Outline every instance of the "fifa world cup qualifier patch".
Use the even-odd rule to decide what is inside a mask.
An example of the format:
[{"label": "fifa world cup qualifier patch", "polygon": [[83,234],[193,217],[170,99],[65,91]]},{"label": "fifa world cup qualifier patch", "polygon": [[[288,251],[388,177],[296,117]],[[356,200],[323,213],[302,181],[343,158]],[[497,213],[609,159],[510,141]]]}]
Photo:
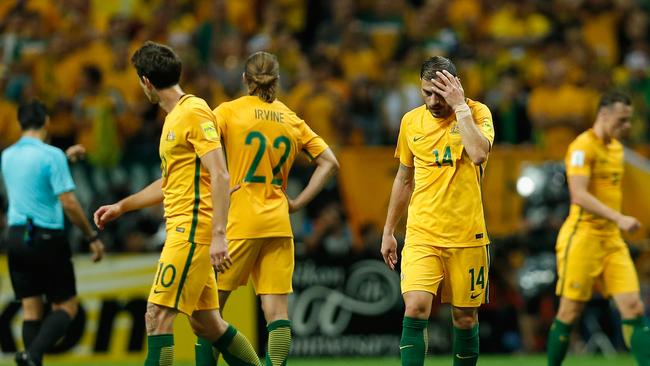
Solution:
[{"label": "fifa world cup qualifier patch", "polygon": [[219,139],[219,137],[213,122],[209,121],[208,121],[201,123],[201,128],[204,134],[207,139],[215,141]]}]

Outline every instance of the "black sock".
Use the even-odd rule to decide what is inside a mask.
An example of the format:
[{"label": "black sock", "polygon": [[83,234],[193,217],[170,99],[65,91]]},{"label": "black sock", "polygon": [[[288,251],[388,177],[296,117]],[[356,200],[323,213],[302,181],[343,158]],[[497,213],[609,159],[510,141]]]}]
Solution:
[{"label": "black sock", "polygon": [[41,320],[24,320],[22,328],[22,333],[24,348],[26,351],[30,346],[38,334],[42,323]]},{"label": "black sock", "polygon": [[64,310],[57,310],[52,312],[43,320],[41,328],[37,335],[34,339],[27,351],[34,360],[38,363],[42,362],[43,354],[65,334],[72,320],[72,319]]}]

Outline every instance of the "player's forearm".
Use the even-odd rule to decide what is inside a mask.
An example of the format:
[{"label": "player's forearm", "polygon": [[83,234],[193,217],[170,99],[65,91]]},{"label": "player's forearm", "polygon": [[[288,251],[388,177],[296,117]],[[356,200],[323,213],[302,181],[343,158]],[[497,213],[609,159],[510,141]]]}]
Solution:
[{"label": "player's forearm", "polygon": [[294,200],[294,204],[297,209],[303,208],[310,202],[320,193],[331,176],[335,174],[339,167],[338,163],[333,154],[331,154],[331,158],[319,162],[307,185],[299,195]]},{"label": "player's forearm", "polygon": [[463,104],[460,106],[456,107],[455,111],[462,140],[465,150],[472,161],[476,164],[482,164],[487,158],[490,147],[489,141],[487,139],[481,132],[476,125],[471,113],[471,110],[467,104]]},{"label": "player's forearm", "polygon": [[601,202],[597,198],[587,191],[583,191],[581,192],[572,194],[572,203],[577,205],[589,212],[612,221],[617,222],[622,215],[621,213],[609,207]]},{"label": "player's forearm", "polygon": [[384,234],[393,234],[396,226],[407,207],[411,197],[413,189],[413,185],[412,179],[406,181],[398,174],[394,181],[389,202],[388,211],[384,229]]},{"label": "player's forearm", "polygon": [[211,174],[211,194],[213,207],[212,228],[212,237],[225,235],[230,198],[229,181],[230,181],[228,173],[225,171],[223,172],[216,172]]},{"label": "player's forearm", "polygon": [[63,204],[64,211],[66,215],[72,224],[79,228],[86,237],[90,237],[95,233],[90,223],[86,217],[82,208],[80,204],[73,194],[73,199],[67,200],[69,201]]},{"label": "player's forearm", "polygon": [[162,203],[164,198],[162,190],[162,177],[149,185],[140,191],[134,194],[129,196],[118,202],[123,213],[136,210]]}]

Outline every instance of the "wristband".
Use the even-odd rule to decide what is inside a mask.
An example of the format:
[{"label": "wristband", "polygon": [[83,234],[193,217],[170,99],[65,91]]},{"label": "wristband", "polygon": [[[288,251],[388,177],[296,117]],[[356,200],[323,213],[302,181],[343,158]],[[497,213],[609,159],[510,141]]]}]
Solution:
[{"label": "wristband", "polygon": [[457,120],[470,116],[471,118],[471,111],[468,105],[466,104],[462,104],[462,105],[455,108],[454,111],[457,117]]}]

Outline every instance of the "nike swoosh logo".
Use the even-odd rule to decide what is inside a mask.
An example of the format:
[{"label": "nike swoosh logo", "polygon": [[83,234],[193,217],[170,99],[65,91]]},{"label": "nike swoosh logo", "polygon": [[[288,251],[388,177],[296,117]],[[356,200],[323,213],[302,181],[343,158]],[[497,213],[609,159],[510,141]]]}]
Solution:
[{"label": "nike swoosh logo", "polygon": [[154,294],[158,294],[167,292],[169,291],[159,291],[155,289],[153,291]]},{"label": "nike swoosh logo", "polygon": [[417,136],[413,138],[413,141],[416,142],[422,139],[423,138],[425,137],[423,136]]},{"label": "nike swoosh logo", "polygon": [[472,300],[477,298],[483,294],[481,293],[480,293],[476,295],[471,294],[470,297]]},{"label": "nike swoosh logo", "polygon": [[478,357],[473,355],[471,356],[462,356],[459,354],[454,355],[459,359],[468,359],[475,358]]},{"label": "nike swoosh logo", "polygon": [[404,346],[399,346],[399,348],[400,350],[411,347],[414,347],[414,345],[406,345]]}]

